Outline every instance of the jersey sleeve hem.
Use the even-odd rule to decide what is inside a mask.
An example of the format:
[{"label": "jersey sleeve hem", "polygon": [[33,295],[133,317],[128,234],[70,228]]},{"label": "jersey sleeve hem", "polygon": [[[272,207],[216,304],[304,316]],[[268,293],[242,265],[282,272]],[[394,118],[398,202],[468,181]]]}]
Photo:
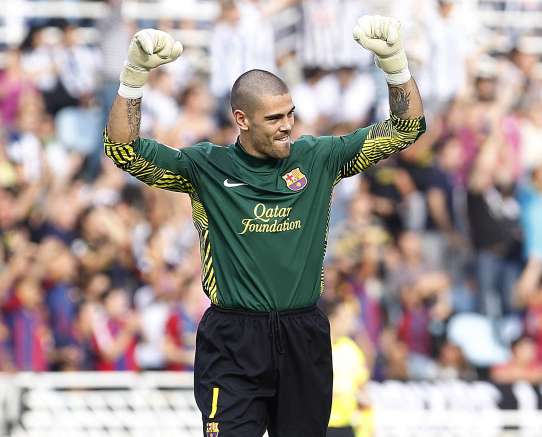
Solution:
[{"label": "jersey sleeve hem", "polygon": [[402,119],[392,114],[387,121],[374,124],[368,128],[368,132],[357,154],[341,168],[337,178],[337,182],[343,178],[352,176],[365,170],[385,158],[406,148],[413,143],[425,132],[426,128],[425,118],[423,116],[411,119]]}]

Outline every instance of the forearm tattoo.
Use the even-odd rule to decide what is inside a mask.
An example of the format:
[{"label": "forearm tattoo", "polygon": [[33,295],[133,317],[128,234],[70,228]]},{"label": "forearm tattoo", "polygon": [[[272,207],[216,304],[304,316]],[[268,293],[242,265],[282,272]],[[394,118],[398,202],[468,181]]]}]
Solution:
[{"label": "forearm tattoo", "polygon": [[410,108],[410,93],[401,87],[393,86],[389,86],[389,99],[390,109],[393,114],[400,117],[408,112]]},{"label": "forearm tattoo", "polygon": [[139,136],[139,132],[141,119],[141,98],[137,99],[127,99],[127,113],[130,138],[133,139],[137,138]]}]

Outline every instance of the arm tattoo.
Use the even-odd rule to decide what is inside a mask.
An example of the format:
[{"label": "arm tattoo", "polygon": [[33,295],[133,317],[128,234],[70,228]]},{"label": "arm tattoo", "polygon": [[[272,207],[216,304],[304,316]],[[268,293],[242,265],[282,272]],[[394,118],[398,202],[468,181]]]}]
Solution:
[{"label": "arm tattoo", "polygon": [[128,99],[127,104],[127,113],[130,136],[132,140],[138,137],[139,133],[141,117],[141,98],[137,99]]},{"label": "arm tattoo", "polygon": [[390,109],[393,114],[400,117],[408,112],[410,108],[410,92],[405,91],[403,88],[395,86],[389,86],[389,97]]}]

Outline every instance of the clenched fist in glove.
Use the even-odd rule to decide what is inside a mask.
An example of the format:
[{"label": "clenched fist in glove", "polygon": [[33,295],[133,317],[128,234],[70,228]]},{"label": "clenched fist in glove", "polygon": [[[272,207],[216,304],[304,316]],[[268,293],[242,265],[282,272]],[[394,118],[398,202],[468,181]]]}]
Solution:
[{"label": "clenched fist in glove", "polygon": [[183,51],[183,47],[181,43],[173,39],[168,33],[154,29],[143,29],[135,34],[130,43],[128,51],[128,58],[120,75],[121,84],[118,93],[123,97],[131,99],[140,98],[142,95],[142,88],[146,81],[150,70],[163,64],[171,62],[177,59]]},{"label": "clenched fist in glove", "polygon": [[375,16],[366,15],[360,18],[354,28],[353,33],[354,39],[366,49],[372,51],[375,55],[375,59],[376,65],[384,71],[388,83],[392,85],[398,85],[406,83],[411,77],[405,52],[402,45],[400,27],[400,22],[393,18],[375,15]]}]

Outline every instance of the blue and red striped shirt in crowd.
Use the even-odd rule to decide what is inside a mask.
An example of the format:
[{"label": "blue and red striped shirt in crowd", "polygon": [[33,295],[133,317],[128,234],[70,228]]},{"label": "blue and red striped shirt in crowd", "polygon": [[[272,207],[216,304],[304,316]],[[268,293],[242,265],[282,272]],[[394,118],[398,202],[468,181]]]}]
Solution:
[{"label": "blue and red striped shirt in crowd", "polygon": [[[168,318],[166,322],[165,331],[165,335],[174,343],[176,347],[181,348],[183,347],[183,337],[184,333],[183,328],[183,316],[179,308],[174,308],[170,313]],[[185,369],[185,366],[183,364],[170,362],[167,365],[167,369],[173,371],[180,371]]]},{"label": "blue and red striped shirt in crowd", "polygon": [[124,328],[124,322],[112,318],[108,318],[100,322],[95,327],[92,341],[96,354],[97,360],[96,365],[96,369],[102,371],[134,371],[139,369],[135,361],[135,350],[137,337],[134,333],[126,348],[115,361],[110,361],[107,357],[105,351],[109,348],[122,332]]},{"label": "blue and red striped shirt in crowd", "polygon": [[55,346],[59,348],[72,345],[76,343],[75,339],[74,328],[76,313],[76,302],[72,285],[64,283],[57,283],[50,288],[46,297],[46,303],[49,313],[49,319]]},{"label": "blue and red striped shirt in crowd", "polygon": [[17,370],[32,371],[44,371],[48,370],[47,350],[49,336],[42,312],[38,309],[31,309],[22,306],[10,312],[7,318],[10,331],[10,341],[9,341],[13,362]]},{"label": "blue and red striped shirt in crowd", "polygon": [[431,336],[429,332],[430,317],[429,310],[422,306],[421,307],[405,308],[398,327],[398,338],[407,345],[410,352],[418,353],[422,355],[429,356],[431,353]]}]

